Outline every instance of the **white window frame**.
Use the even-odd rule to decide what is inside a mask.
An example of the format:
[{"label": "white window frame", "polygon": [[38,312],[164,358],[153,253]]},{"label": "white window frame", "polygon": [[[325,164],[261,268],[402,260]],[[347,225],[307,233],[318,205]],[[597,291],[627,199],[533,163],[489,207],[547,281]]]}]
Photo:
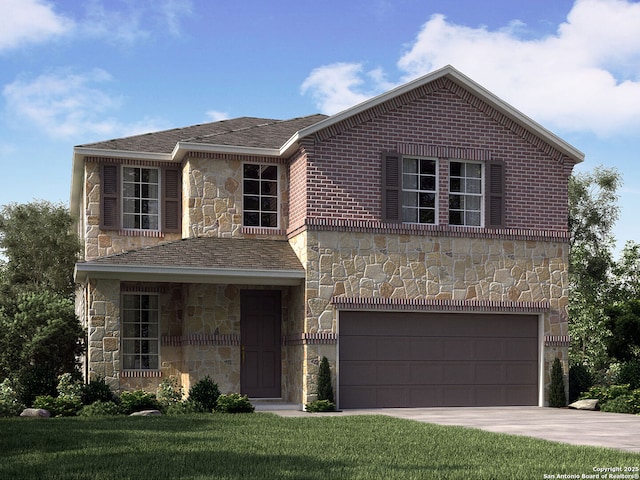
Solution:
[{"label": "white window frame", "polygon": [[[483,228],[485,221],[485,191],[486,187],[485,183],[486,179],[485,165],[483,162],[462,160],[460,159],[449,159],[448,180],[449,225],[458,227]],[[465,191],[459,192],[451,192],[451,182],[452,178],[460,178],[465,180],[469,178],[472,179],[477,177],[466,177],[466,173],[464,177],[453,177],[451,174],[451,163],[459,163],[467,165],[478,165],[480,168],[480,192],[467,192],[465,186]],[[460,224],[455,224],[451,223],[451,196],[454,195],[458,195],[464,197],[479,197],[480,209],[478,212],[479,218],[479,224],[470,225],[466,223],[467,219],[467,211],[477,211],[475,210],[468,210],[465,208],[454,210],[463,212],[464,223]]]},{"label": "white window frame", "polygon": [[[244,162],[242,165],[242,226],[250,228],[260,228],[274,230],[279,230],[281,221],[280,215],[281,201],[281,181],[280,176],[281,172],[279,164],[271,163],[249,162]],[[276,208],[275,212],[276,218],[276,226],[248,225],[245,222],[245,213],[250,212],[256,213],[260,216],[263,213],[272,213],[268,211],[263,212],[260,204],[258,210],[245,210],[245,196],[251,196],[252,194],[245,192],[245,165],[256,165],[260,167],[275,167],[276,171],[276,189],[277,191],[275,196],[276,200]],[[259,203],[261,202],[262,193],[258,193]],[[260,187],[262,184],[262,179],[261,176],[258,180]],[[255,179],[247,179],[250,180],[257,180]]]},{"label": "white window frame", "polygon": [[[127,292],[121,294],[121,352],[120,356],[121,360],[122,370],[127,371],[159,371],[161,364],[161,334],[160,329],[161,315],[160,294],[141,292]],[[156,297],[157,307],[157,320],[156,324],[157,332],[157,337],[130,336],[126,336],[126,329],[125,324],[144,324],[139,320],[136,322],[125,322],[125,310],[141,312],[143,308],[133,309],[129,309],[125,308],[125,296],[153,297]],[[147,353],[147,355],[155,355],[157,358],[157,366],[144,368],[141,361],[144,352],[127,352],[125,347],[126,341],[146,341],[150,343],[155,342],[157,354]],[[126,356],[138,357],[134,362],[134,367],[127,367]],[[151,321],[145,323],[152,325]]]},{"label": "white window frame", "polygon": [[[156,232],[161,231],[162,223],[162,169],[157,167],[149,167],[137,165],[122,165],[120,174],[121,180],[120,185],[121,197],[121,226],[123,230],[146,231],[151,231]],[[129,197],[125,196],[125,184],[126,183],[125,168],[134,169],[156,170],[157,174],[157,214],[146,214],[142,212],[133,214],[125,211],[126,199],[136,199],[141,201],[143,197]],[[144,216],[156,215],[157,219],[157,228],[132,227],[126,227],[126,217],[132,215],[139,216],[141,220]]]},{"label": "white window frame", "polygon": [[[437,158],[413,156],[402,156],[401,164],[402,186],[401,198],[402,218],[402,223],[412,223],[424,225],[438,225],[439,219],[439,163]],[[422,193],[431,194],[434,196],[434,220],[432,223],[428,222],[419,222],[420,214],[419,197],[418,200],[418,205],[408,205],[405,201],[405,192],[417,194],[418,196]],[[421,190],[419,182],[420,180],[420,161],[422,160],[434,162],[435,168],[435,176],[434,174],[435,188],[433,191],[429,190]],[[418,172],[414,172],[405,173],[405,160],[417,160],[418,164]],[[418,222],[414,222],[405,220],[405,208],[410,209],[414,209],[418,211]],[[405,175],[415,175],[417,178],[417,188],[407,188],[405,180]],[[429,207],[423,207],[424,209],[432,209]]]}]

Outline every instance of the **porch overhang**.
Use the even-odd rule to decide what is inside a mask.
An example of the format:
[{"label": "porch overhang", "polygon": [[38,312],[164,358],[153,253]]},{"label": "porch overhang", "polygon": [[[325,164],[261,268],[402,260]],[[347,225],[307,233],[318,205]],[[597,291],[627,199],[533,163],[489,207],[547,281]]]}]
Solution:
[{"label": "porch overhang", "polygon": [[124,281],[141,282],[220,284],[293,286],[300,285],[304,280],[306,275],[305,271],[295,270],[257,270],[221,268],[208,268],[130,265],[77,263],[74,270],[74,278],[76,282],[82,284],[91,279],[111,279]]}]

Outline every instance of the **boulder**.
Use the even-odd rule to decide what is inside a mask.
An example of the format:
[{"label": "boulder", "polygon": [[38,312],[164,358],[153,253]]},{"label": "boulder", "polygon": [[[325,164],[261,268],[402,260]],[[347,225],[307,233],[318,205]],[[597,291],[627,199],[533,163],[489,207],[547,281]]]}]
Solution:
[{"label": "boulder", "polygon": [[585,410],[591,410],[589,411],[599,410],[598,405],[599,399],[582,399],[584,400],[579,400],[567,406],[572,409]]},{"label": "boulder", "polygon": [[162,413],[158,410],[142,410],[144,411],[135,412],[129,415],[132,416],[155,416],[162,415]]},{"label": "boulder", "polygon": [[47,418],[51,416],[49,411],[45,409],[31,408],[26,408],[21,412],[20,417],[44,418]]}]

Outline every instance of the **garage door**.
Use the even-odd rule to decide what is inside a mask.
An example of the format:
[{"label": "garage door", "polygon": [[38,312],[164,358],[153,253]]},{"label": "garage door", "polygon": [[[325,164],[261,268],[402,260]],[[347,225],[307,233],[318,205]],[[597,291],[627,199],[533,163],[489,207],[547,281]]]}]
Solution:
[{"label": "garage door", "polygon": [[342,408],[471,406],[538,405],[538,320],[536,315],[520,315],[341,311],[339,318],[339,403]]}]

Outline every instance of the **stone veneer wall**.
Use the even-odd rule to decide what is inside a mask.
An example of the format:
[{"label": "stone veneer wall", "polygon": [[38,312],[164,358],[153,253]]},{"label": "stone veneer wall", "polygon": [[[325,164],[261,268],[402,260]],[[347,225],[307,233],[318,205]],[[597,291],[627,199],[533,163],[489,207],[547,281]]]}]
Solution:
[{"label": "stone veneer wall", "polygon": [[[497,305],[533,302],[548,303],[549,307],[543,314],[544,335],[568,335],[566,307],[568,303],[568,243],[563,242],[477,238],[458,238],[417,235],[381,234],[347,231],[306,231],[290,240],[298,253],[306,242],[305,252],[298,254],[309,273],[307,278],[305,332],[336,332],[336,312],[332,302],[332,297],[398,299],[415,299],[448,301],[493,302]],[[316,389],[317,359],[323,355],[327,356],[335,373],[336,345],[309,345],[306,350],[304,402],[312,400]],[[545,347],[545,382],[548,386],[552,360],[557,356],[563,361],[566,372],[568,365],[567,346]]]}]

